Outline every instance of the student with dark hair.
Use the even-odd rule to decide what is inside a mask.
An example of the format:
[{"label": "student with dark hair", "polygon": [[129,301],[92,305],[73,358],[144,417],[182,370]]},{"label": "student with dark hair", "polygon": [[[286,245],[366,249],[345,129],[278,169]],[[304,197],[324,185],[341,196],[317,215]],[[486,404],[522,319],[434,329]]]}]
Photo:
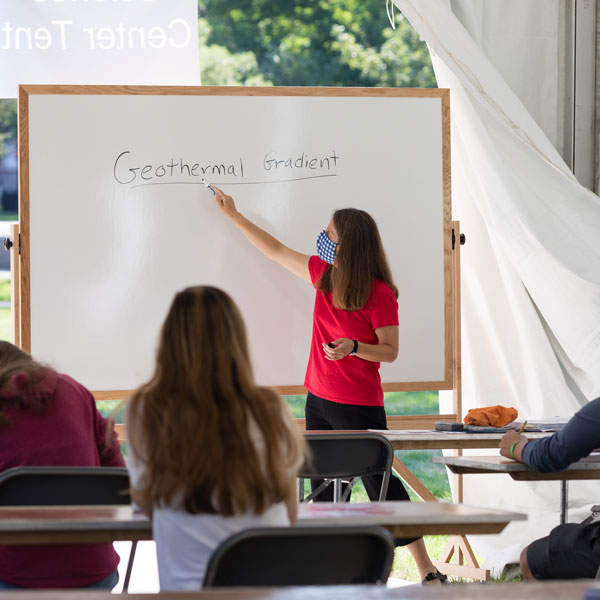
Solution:
[{"label": "student with dark hair", "polygon": [[[99,414],[92,394],[75,380],[33,360],[31,356],[8,342],[0,341],[0,471],[20,466],[125,466],[113,425]],[[0,546],[0,589],[15,588],[63,588],[86,587],[111,589],[119,582],[117,569],[119,558],[111,544],[91,544],[85,545],[17,546]]]},{"label": "student with dark hair", "polygon": [[196,590],[201,588],[210,554],[223,540],[236,532],[249,527],[287,525],[295,521],[297,512],[296,477],[305,457],[304,440],[294,426],[284,401],[273,391],[256,385],[253,378],[244,323],[237,306],[225,292],[213,287],[190,287],[175,296],[161,331],[154,372],[150,380],[138,389],[128,403],[127,420],[129,450],[128,457],[133,500],[148,514],[152,514],[161,590]]},{"label": "student with dark hair", "polygon": [[[215,186],[216,200],[221,212],[237,226],[252,244],[266,256],[313,285],[316,290],[313,318],[312,340],[304,384],[308,391],[305,409],[307,430],[358,430],[387,428],[383,391],[379,372],[380,362],[392,362],[397,358],[399,341],[398,290],[393,281],[376,223],[366,211],[350,208],[335,211],[326,229],[318,235],[316,245],[317,255],[309,256],[291,249],[247,219],[237,209],[232,198]],[[413,556],[424,583],[446,581],[446,576],[439,573],[429,558],[423,539],[397,539],[397,545],[406,545]],[[410,500],[400,479],[391,477],[387,500]],[[372,500],[378,499],[382,476],[363,477],[366,492]],[[321,483],[313,480],[313,490]],[[327,500],[334,499],[331,491]]]},{"label": "student with dark hair", "polygon": [[[588,524],[566,523],[555,527],[548,536],[534,541],[521,552],[520,561],[523,575],[526,580],[585,578],[594,578],[600,566],[600,522],[596,521]],[[516,460],[542,472],[562,471],[572,463],[588,455],[594,450],[600,447],[600,397],[583,406],[557,433],[542,439],[530,440],[514,431],[507,432],[501,440],[500,451],[501,455]]]}]

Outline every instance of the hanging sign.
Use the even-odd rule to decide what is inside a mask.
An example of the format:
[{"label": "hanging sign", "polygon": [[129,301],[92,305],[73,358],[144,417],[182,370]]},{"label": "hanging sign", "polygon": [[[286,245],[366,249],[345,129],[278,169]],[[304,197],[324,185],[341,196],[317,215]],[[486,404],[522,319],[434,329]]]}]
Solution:
[{"label": "hanging sign", "polygon": [[151,85],[200,85],[197,25],[197,0],[3,0],[0,15],[0,98],[16,97],[19,84],[108,84]]}]

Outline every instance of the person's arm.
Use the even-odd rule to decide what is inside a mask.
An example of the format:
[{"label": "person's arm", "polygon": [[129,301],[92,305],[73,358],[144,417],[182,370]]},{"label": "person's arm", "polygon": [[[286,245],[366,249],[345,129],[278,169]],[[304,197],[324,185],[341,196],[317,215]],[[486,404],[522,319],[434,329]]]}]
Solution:
[{"label": "person's arm", "polygon": [[138,509],[149,517],[152,517],[152,506],[143,500],[141,493],[144,484],[145,470],[145,463],[136,455],[131,444],[131,437],[136,435],[134,424],[134,420],[139,416],[133,417],[131,406],[131,399],[127,403],[125,413],[125,420],[127,435],[127,468],[129,473],[130,483],[130,488],[129,490],[132,504],[134,508]]},{"label": "person's arm", "polygon": [[126,467],[125,462],[121,450],[121,446],[118,439],[118,436],[114,427],[114,422],[112,418],[104,421],[105,440],[102,448],[99,448],[100,452],[101,465],[107,467],[113,466],[116,467]]},{"label": "person's arm", "polygon": [[[358,341],[357,350],[355,356],[350,358],[358,357],[368,361],[379,362],[392,362],[397,358],[399,345],[399,326],[389,326],[375,329],[375,333],[378,339],[378,344],[368,344]],[[334,361],[342,359],[349,355],[352,351],[354,346],[353,340],[348,338],[339,338],[331,342],[336,347],[332,348],[328,345],[329,342],[323,342],[323,347],[326,359]]]},{"label": "person's arm", "polygon": [[[513,459],[519,462],[523,462],[522,457],[522,450],[529,441],[527,437],[519,434],[516,431],[512,430],[505,433],[500,442],[500,454],[505,457]],[[512,448],[512,454],[510,453]]]},{"label": "person's arm", "polygon": [[[563,428],[550,437],[526,441],[525,436],[521,436],[525,440],[520,440],[513,450],[514,457],[529,466],[543,472],[561,471],[572,463],[586,456],[600,445],[600,398],[597,398],[586,405],[576,413]],[[514,436],[516,432],[508,432],[503,438],[507,444]]]},{"label": "person's arm", "polygon": [[291,479],[291,480],[287,496],[285,500],[286,507],[291,526],[297,521],[298,508],[297,489],[297,481],[295,477]]},{"label": "person's arm", "polygon": [[133,506],[140,511],[150,518],[152,517],[152,506],[144,502],[140,492],[131,485],[129,490],[130,494],[131,500]]},{"label": "person's arm", "polygon": [[283,244],[278,240],[245,217],[237,210],[233,198],[225,193],[217,187],[213,186],[216,191],[216,199],[217,205],[223,214],[231,220],[242,232],[251,243],[268,258],[280,264],[294,274],[311,283],[308,263],[310,256],[291,249]]},{"label": "person's arm", "polygon": [[99,412],[93,395],[84,387],[80,384],[77,384],[82,393],[86,396],[92,407],[94,434],[95,441],[100,461],[100,465],[104,467],[124,467],[125,463],[121,451],[121,449],[117,434],[114,427],[114,420],[104,418]]}]

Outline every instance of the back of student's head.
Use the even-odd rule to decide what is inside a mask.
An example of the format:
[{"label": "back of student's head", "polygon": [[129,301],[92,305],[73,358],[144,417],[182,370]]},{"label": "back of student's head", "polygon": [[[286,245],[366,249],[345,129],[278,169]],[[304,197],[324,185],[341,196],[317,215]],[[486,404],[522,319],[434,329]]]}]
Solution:
[{"label": "back of student's head", "polygon": [[366,211],[353,208],[337,209],[331,217],[338,236],[338,241],[334,265],[327,268],[318,284],[319,289],[324,293],[332,293],[334,306],[346,310],[357,310],[364,307],[371,293],[374,280],[378,279],[387,284],[398,298],[398,290],[395,286],[376,222]]},{"label": "back of student's head", "polygon": [[52,370],[34,361],[31,356],[10,342],[0,340],[0,425],[10,426],[10,422],[4,414],[4,408],[8,405],[26,410],[41,410],[55,391],[56,375]]},{"label": "back of student's head", "polygon": [[[208,286],[189,287],[176,294],[162,327],[157,355],[155,377],[174,391],[201,390],[229,396],[231,392],[245,391],[254,386],[243,319],[233,300],[222,290]],[[202,403],[219,403],[212,393],[202,397]]]},{"label": "back of student's head", "polygon": [[154,374],[148,383],[141,387],[131,400],[128,412],[130,443],[134,452],[144,460],[146,465],[143,501],[154,505],[171,502],[182,493],[184,509],[192,513],[216,513],[227,515],[249,512],[261,513],[272,504],[283,500],[289,490],[289,472],[301,463],[302,440],[292,427],[281,399],[273,391],[254,385],[244,323],[238,308],[226,293],[214,287],[199,286],[185,289],[175,296],[161,331]]},{"label": "back of student's head", "polygon": [[31,356],[13,344],[7,341],[0,341],[0,371],[3,372],[20,364],[31,363],[32,361]]}]

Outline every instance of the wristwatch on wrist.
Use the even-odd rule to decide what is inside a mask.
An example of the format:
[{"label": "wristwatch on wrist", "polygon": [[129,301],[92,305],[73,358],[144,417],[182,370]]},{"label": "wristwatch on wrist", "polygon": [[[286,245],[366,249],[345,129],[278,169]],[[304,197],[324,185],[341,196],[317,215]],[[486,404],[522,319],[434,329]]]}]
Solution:
[{"label": "wristwatch on wrist", "polygon": [[355,339],[352,340],[353,344],[353,348],[351,352],[348,354],[351,356],[356,356],[356,355],[358,348],[358,341]]}]

